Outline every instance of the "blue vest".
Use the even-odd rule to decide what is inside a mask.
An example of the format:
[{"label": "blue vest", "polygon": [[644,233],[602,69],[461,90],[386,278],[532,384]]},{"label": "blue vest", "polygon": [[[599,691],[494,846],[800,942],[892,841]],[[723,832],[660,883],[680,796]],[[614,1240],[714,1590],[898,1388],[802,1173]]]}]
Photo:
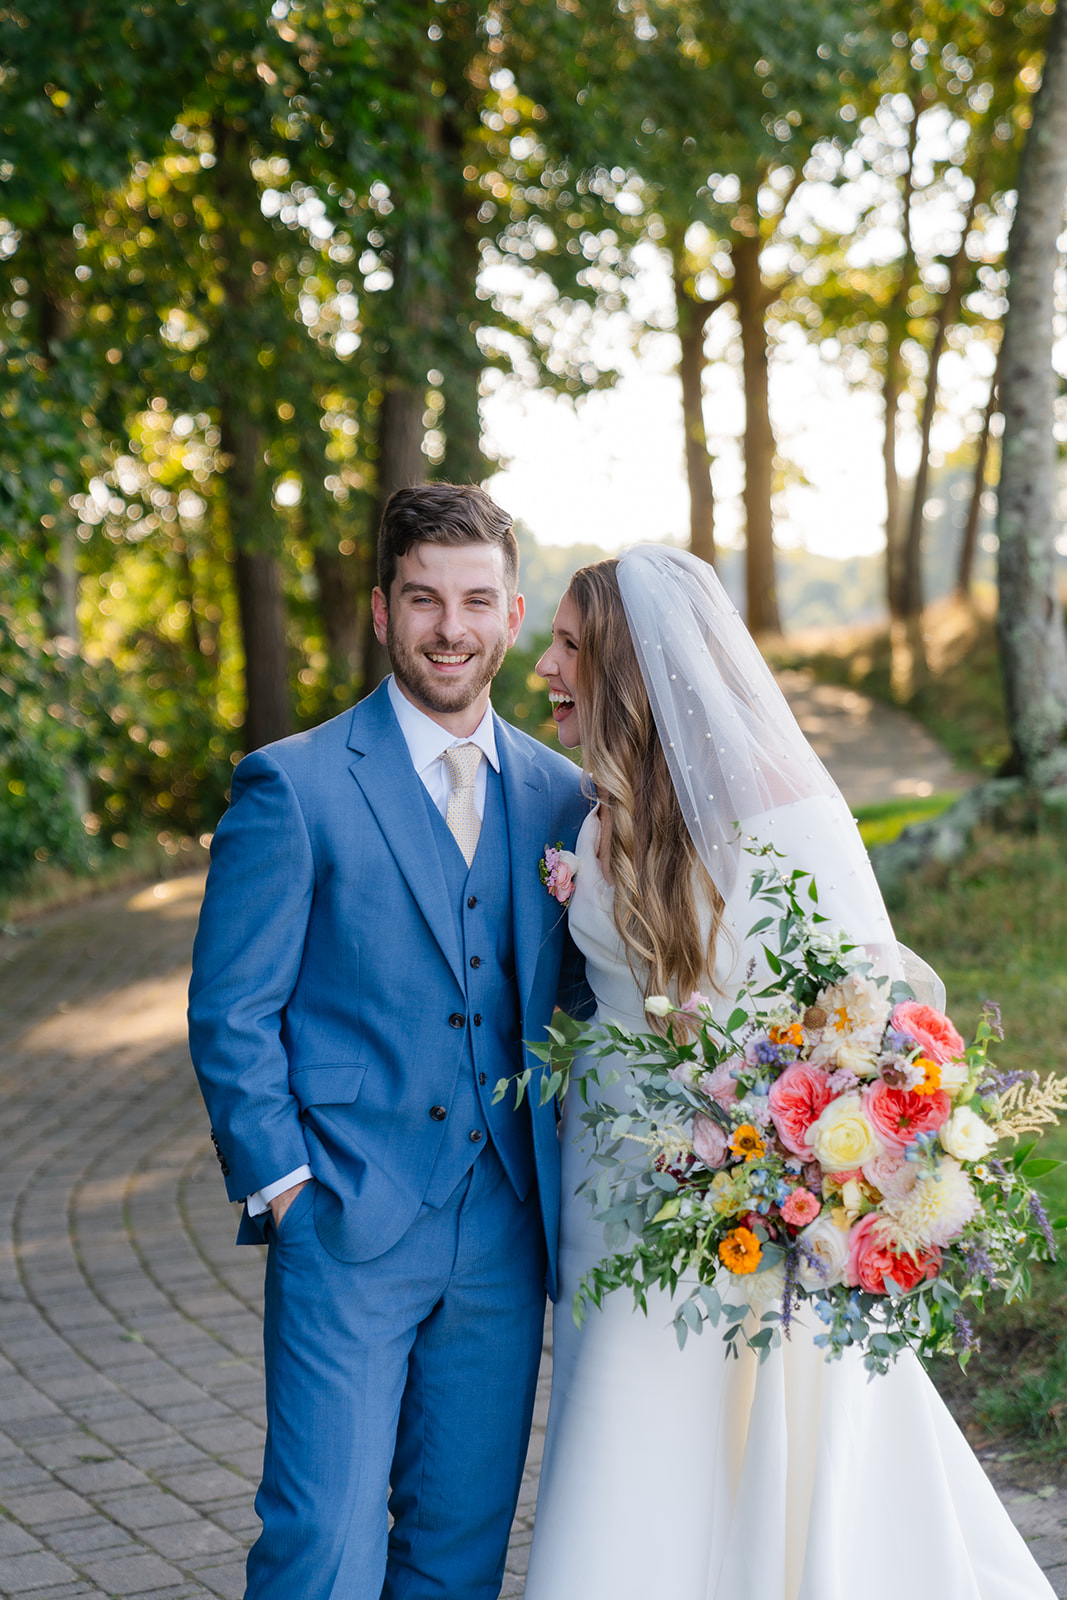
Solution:
[{"label": "blue vest", "polygon": [[526,1198],[535,1174],[530,1114],[526,1103],[516,1112],[512,1091],[495,1107],[491,1102],[496,1081],[521,1070],[521,1020],[516,978],[510,856],[501,776],[488,765],[485,809],[476,853],[469,867],[438,809],[422,786],[463,950],[466,1028],[464,1055],[445,1119],[444,1135],[424,1198],[431,1205],[442,1205],[491,1139],[517,1197]]}]

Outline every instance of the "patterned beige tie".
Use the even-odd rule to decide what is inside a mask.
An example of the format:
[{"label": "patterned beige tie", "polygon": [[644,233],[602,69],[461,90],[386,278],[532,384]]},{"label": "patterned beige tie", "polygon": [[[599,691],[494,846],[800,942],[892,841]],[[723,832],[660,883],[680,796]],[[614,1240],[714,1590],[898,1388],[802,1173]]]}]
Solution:
[{"label": "patterned beige tie", "polygon": [[480,835],[481,823],[475,805],[475,778],[482,755],[481,749],[473,742],[453,746],[442,752],[442,759],[448,768],[451,784],[445,819],[468,865],[472,862]]}]

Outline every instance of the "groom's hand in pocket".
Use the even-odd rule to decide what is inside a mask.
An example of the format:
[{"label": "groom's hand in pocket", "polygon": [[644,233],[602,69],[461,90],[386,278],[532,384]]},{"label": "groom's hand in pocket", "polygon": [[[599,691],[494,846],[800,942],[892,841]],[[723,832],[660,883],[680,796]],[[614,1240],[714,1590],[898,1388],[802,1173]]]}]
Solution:
[{"label": "groom's hand in pocket", "polygon": [[283,1217],[297,1196],[310,1180],[304,1180],[274,1197],[269,1203],[276,1231],[279,1228]]}]

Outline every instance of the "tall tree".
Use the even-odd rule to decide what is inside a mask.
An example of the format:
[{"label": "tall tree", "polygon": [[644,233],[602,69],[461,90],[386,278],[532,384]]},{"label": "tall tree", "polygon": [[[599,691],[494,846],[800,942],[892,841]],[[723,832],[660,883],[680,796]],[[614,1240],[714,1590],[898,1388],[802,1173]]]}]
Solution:
[{"label": "tall tree", "polygon": [[1055,307],[1054,279],[1061,262],[1058,240],[1063,224],[1067,174],[1067,4],[1059,0],[1049,32],[1044,69],[1020,168],[1017,201],[1008,250],[1009,298],[1000,363],[1000,403],[1004,418],[998,512],[1000,610],[998,628],[1014,763],[1022,774],[1036,781],[1067,778],[1067,757],[1061,746],[1067,726],[1067,639],[1055,563],[1056,446],[1053,429],[1056,380],[1052,364]]},{"label": "tall tree", "polygon": [[864,7],[799,4],[773,13],[749,0],[658,0],[632,8],[595,0],[581,8],[559,8],[551,46],[527,24],[517,5],[510,14],[516,72],[547,111],[548,138],[569,165],[593,179],[632,172],[640,177],[645,210],[637,225],[668,249],[675,297],[693,549],[709,557],[714,552],[714,517],[702,392],[708,319],[723,305],[733,304],[740,332],[746,415],[744,433],[747,615],[754,631],[777,631],[779,622],[774,573],[772,496],[775,444],[770,415],[768,312],[804,265],[800,241],[793,238],[784,267],[772,257],[789,233],[788,209],[812,149],[820,140],[848,137],[840,116],[842,95],[866,73],[871,23]]}]

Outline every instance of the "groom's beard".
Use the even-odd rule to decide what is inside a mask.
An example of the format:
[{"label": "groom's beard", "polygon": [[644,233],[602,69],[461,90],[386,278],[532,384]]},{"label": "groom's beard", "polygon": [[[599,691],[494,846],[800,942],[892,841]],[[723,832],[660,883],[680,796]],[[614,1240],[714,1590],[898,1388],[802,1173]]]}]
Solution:
[{"label": "groom's beard", "polygon": [[[471,705],[499,671],[507,652],[507,637],[503,630],[491,646],[456,644],[439,641],[413,648],[399,638],[391,614],[387,622],[386,646],[395,677],[412,698],[430,710],[442,713],[461,711]],[[432,666],[424,659],[427,649],[436,653],[471,654],[462,678],[450,680],[437,677]]]}]

